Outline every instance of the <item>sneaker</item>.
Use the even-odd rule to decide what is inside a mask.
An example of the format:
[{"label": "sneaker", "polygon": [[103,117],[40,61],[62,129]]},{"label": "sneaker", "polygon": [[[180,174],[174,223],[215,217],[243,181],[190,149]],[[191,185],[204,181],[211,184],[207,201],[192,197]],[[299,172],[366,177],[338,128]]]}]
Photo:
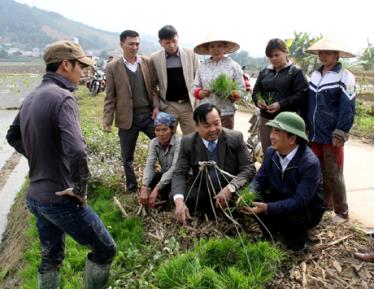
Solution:
[{"label": "sneaker", "polygon": [[332,219],[332,223],[336,224],[340,224],[348,221],[348,217],[344,217],[340,215],[336,214]]}]

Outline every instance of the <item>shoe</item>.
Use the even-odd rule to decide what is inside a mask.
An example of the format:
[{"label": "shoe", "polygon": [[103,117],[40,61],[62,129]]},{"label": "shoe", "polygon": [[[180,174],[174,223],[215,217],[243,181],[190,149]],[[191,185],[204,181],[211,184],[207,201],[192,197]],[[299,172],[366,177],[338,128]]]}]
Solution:
[{"label": "shoe", "polygon": [[287,249],[294,251],[296,253],[302,253],[306,251],[308,247],[306,243],[302,244],[293,244],[287,245]]},{"label": "shoe", "polygon": [[105,265],[98,264],[93,262],[87,258],[86,260],[85,273],[84,279],[85,281],[85,289],[105,289],[109,277],[109,273],[111,266],[111,264],[103,264]]},{"label": "shoe", "polygon": [[373,252],[361,253],[358,252],[354,254],[356,258],[362,261],[374,263],[374,252],[372,251]]},{"label": "shoe", "polygon": [[340,215],[336,214],[332,219],[332,223],[336,224],[340,224],[348,221],[348,217],[344,217]]},{"label": "shoe", "polygon": [[38,288],[41,289],[59,289],[60,287],[60,280],[59,271],[50,271],[42,274],[40,273],[38,273]]},{"label": "shoe", "polygon": [[125,186],[125,193],[132,194],[137,192],[137,186],[131,185],[133,186]]}]

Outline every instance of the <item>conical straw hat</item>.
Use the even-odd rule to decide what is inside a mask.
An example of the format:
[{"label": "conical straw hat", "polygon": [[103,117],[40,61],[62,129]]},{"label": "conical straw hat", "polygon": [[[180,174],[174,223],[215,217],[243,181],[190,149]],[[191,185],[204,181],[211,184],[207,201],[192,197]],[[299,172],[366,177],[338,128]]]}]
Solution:
[{"label": "conical straw hat", "polygon": [[194,50],[197,54],[202,55],[210,55],[209,51],[208,50],[208,44],[214,42],[226,42],[225,51],[224,53],[227,54],[233,53],[239,49],[240,45],[233,41],[228,40],[227,38],[220,35],[220,36],[215,33],[216,32],[210,32],[203,41],[194,48]]},{"label": "conical straw hat", "polygon": [[349,51],[351,50],[345,46],[340,40],[332,38],[324,37],[318,41],[307,49],[306,48],[306,52],[318,55],[319,51],[337,51],[339,52],[339,56],[343,58],[349,58],[357,56],[353,53]]}]

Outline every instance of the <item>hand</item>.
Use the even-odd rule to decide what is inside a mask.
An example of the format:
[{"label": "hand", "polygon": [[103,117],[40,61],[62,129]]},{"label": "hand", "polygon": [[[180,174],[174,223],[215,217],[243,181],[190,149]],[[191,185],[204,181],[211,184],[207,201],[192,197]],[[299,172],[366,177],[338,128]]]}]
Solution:
[{"label": "hand", "polygon": [[157,197],[159,193],[159,188],[160,187],[156,186],[155,187],[149,196],[148,203],[149,207],[151,208],[155,208],[155,205]]},{"label": "hand", "polygon": [[280,111],[280,104],[277,102],[275,102],[268,106],[267,111],[269,113],[275,113],[279,111]]},{"label": "hand", "polygon": [[232,196],[232,194],[229,190],[227,186],[226,185],[214,198],[216,199],[215,206],[217,208],[227,208],[229,204],[229,202]]},{"label": "hand", "polygon": [[111,125],[103,124],[103,130],[106,132],[111,132],[112,130]]},{"label": "hand", "polygon": [[155,119],[159,112],[159,107],[154,107],[152,114],[152,119]]},{"label": "hand", "polygon": [[236,90],[233,90],[231,95],[230,98],[231,101],[234,102],[239,100],[241,96],[240,97],[240,92]]},{"label": "hand", "polygon": [[140,204],[141,204],[145,207],[148,207],[149,203],[149,191],[148,187],[144,186],[142,186],[140,192],[139,196],[139,200]]},{"label": "hand", "polygon": [[253,202],[254,207],[245,206],[240,210],[246,214],[250,214],[248,215],[255,214],[266,213],[267,211],[267,204],[262,202]]},{"label": "hand", "polygon": [[82,196],[77,195],[73,192],[73,188],[68,188],[62,191],[56,192],[55,193],[56,195],[61,196],[67,196],[74,197],[78,199],[79,203],[83,205],[87,203],[87,197],[86,193],[85,195],[81,197]]},{"label": "hand", "polygon": [[177,219],[181,225],[185,225],[187,219],[191,219],[189,212],[189,210],[186,205],[184,201],[181,199],[176,199],[175,201],[176,207],[175,212]]},{"label": "hand", "polygon": [[344,145],[344,142],[339,137],[333,136],[332,139],[332,146],[335,147],[340,147]]},{"label": "hand", "polygon": [[199,97],[202,99],[206,97],[209,97],[210,93],[210,91],[206,89],[201,89],[199,92]]},{"label": "hand", "polygon": [[258,108],[262,110],[267,110],[268,108],[268,107],[264,100],[260,100],[259,102],[258,100]]}]

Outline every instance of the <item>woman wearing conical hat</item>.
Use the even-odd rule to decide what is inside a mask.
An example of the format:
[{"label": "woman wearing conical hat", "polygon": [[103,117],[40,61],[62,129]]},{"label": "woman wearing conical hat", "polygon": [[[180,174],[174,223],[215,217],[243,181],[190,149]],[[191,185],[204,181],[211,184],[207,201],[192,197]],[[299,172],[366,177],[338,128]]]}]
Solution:
[{"label": "woman wearing conical hat", "polygon": [[333,221],[337,224],[348,219],[348,205],[346,199],[346,191],[343,174],[344,144],[348,137],[349,132],[353,124],[355,112],[355,79],[352,73],[345,69],[339,61],[339,58],[348,58],[356,56],[342,43],[338,40],[331,37],[324,37],[316,43],[306,50],[306,52],[317,55],[322,65],[316,70],[312,74],[309,85],[308,101],[307,124],[309,132],[309,139],[313,150],[320,160],[322,171],[325,190],[325,205],[327,210],[334,210],[335,214]]},{"label": "woman wearing conical hat", "polygon": [[[200,55],[211,55],[198,67],[193,87],[193,94],[199,102],[197,104],[201,104],[209,102],[217,106],[221,112],[221,119],[223,127],[233,129],[234,125],[234,116],[236,108],[235,107],[234,102],[240,99],[244,94],[243,72],[239,64],[234,61],[225,55],[237,51],[240,47],[237,43],[228,40],[224,37],[220,37],[211,32],[205,40],[194,48],[195,52]],[[212,82],[223,74],[227,75],[230,79],[236,83],[236,89],[231,90],[226,96],[215,92],[212,88]]]}]

